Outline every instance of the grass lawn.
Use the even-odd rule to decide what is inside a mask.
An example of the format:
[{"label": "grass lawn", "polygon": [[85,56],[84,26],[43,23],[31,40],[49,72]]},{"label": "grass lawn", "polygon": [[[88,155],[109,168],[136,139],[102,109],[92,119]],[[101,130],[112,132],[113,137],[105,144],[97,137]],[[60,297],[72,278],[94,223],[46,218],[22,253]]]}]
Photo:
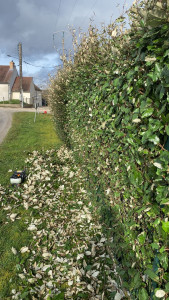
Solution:
[{"label": "grass lawn", "polygon": [[[29,218],[29,212],[27,211],[25,212],[21,207],[20,209],[21,219],[17,220],[11,224],[6,222],[6,214],[11,211],[6,212],[1,209],[0,212],[0,299],[9,299],[8,296],[9,289],[12,283],[10,281],[15,275],[20,262],[16,256],[11,251],[12,247],[17,248],[21,248],[26,244],[30,243],[31,235],[26,229],[25,220]],[[10,205],[13,203],[11,201]]]},{"label": "grass lawn", "polygon": [[[37,114],[36,122],[34,124],[34,113],[25,112],[21,113],[14,113],[12,126],[3,142],[0,146],[0,184],[5,186],[9,185],[10,177],[12,173],[8,171],[10,170],[24,169],[25,165],[24,161],[33,150],[37,150],[55,148],[60,146],[61,142],[58,138],[54,129],[52,118],[50,115]],[[29,220],[31,211],[23,209],[23,207],[19,207],[19,215],[22,217],[11,224],[6,222],[6,215],[12,212],[10,208],[7,212],[0,208],[0,299],[8,299],[8,292],[11,285],[10,280],[15,276],[17,263],[19,269],[19,261],[17,256],[12,253],[11,248],[20,248],[30,243],[30,234],[26,229],[27,225],[24,220]],[[13,206],[14,198],[10,199],[11,191],[9,190],[5,196],[9,196],[9,205]],[[26,255],[23,255],[22,260],[26,259]],[[10,185],[10,189],[14,189]]]},{"label": "grass lawn", "polygon": [[25,165],[24,161],[27,158],[28,154],[34,150],[48,149],[62,145],[61,142],[57,136],[53,126],[52,116],[44,114],[37,114],[36,121],[34,123],[34,113],[24,112],[18,112],[13,115],[13,121],[11,129],[9,131],[7,136],[3,142],[0,146],[0,184],[7,185],[9,182],[11,174],[8,170],[18,170],[24,169]]}]

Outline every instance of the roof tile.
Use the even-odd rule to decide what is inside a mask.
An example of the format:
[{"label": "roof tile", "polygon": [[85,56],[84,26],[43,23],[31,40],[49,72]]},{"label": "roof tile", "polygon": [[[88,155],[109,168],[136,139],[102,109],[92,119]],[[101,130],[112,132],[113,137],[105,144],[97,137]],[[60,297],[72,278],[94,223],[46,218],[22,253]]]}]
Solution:
[{"label": "roof tile", "polygon": [[10,81],[11,75],[12,77],[13,70],[9,68],[11,67],[8,66],[0,65],[0,83],[9,83]]},{"label": "roof tile", "polygon": [[[30,92],[31,82],[33,81],[33,77],[22,77],[22,86],[23,92]],[[12,90],[14,92],[19,92],[20,90],[20,77],[16,77]]]}]

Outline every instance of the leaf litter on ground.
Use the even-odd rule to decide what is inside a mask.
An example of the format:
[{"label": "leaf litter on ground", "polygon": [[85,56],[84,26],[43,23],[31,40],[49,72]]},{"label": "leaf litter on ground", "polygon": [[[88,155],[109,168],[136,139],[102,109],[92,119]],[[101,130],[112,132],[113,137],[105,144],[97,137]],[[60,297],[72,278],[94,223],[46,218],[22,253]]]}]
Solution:
[{"label": "leaf litter on ground", "polygon": [[7,194],[4,187],[0,186],[0,202],[1,208],[6,214],[6,223],[14,223],[16,219],[20,217],[20,207],[26,212],[24,221],[28,230],[33,235],[28,245],[24,245],[20,249],[16,247],[10,248],[13,255],[18,256],[19,262],[16,267],[17,271],[17,278],[11,278],[11,281],[16,282],[13,289],[10,291],[11,299],[22,299],[26,296],[32,299],[63,299],[59,296],[64,294],[64,299],[114,299],[113,298],[122,299],[124,295],[117,272],[115,265],[106,249],[106,243],[113,242],[107,240],[102,233],[101,226],[97,212],[91,202],[90,196],[84,188],[85,179],[75,162],[71,151],[62,146],[59,150],[49,150],[44,153],[36,151],[29,155],[26,162],[29,173],[26,182],[17,188],[10,188]]}]

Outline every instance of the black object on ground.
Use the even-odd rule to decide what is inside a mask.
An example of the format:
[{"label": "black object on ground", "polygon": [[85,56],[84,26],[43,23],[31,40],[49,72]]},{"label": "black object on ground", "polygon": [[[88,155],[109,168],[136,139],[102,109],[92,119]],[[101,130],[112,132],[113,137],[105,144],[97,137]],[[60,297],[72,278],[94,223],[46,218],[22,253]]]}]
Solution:
[{"label": "black object on ground", "polygon": [[14,171],[13,175],[10,177],[10,183],[13,184],[18,184],[23,183],[26,177],[26,172],[25,170],[23,171]]}]

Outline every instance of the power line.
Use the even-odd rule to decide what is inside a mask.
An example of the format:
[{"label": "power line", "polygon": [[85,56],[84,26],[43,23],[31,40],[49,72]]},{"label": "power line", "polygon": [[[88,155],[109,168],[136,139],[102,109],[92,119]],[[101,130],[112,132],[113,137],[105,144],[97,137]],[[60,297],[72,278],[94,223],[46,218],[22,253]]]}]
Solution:
[{"label": "power line", "polygon": [[59,13],[61,4],[61,0],[60,0],[57,12],[57,16],[56,19],[57,17],[56,22],[56,27],[57,29],[57,25],[59,17]]},{"label": "power line", "polygon": [[93,4],[91,8],[89,13],[84,17],[81,23],[81,25],[82,27],[85,22],[87,18],[90,14],[93,9],[96,5],[96,3],[99,1],[97,0],[93,3]]},{"label": "power line", "polygon": [[70,21],[72,17],[73,13],[73,12],[78,1],[79,0],[75,0],[72,11],[71,12],[71,13],[66,26],[64,27],[66,28]]},{"label": "power line", "polygon": [[41,68],[48,68],[46,69],[51,68],[55,68],[57,66],[50,66],[46,67],[44,66],[40,66],[34,65],[25,61],[22,61],[26,64],[34,67]]},{"label": "power line", "polygon": [[8,57],[15,58],[18,60],[19,60],[19,58],[15,56],[12,56],[7,54]]},{"label": "power line", "polygon": [[[28,71],[28,66],[26,65],[27,73]],[[24,61],[25,59],[24,54],[23,56]]]},{"label": "power line", "polygon": [[[58,66],[47,66],[49,67],[43,66],[38,66],[28,62],[27,63],[24,59],[23,63],[24,63],[31,66],[39,68],[48,68],[46,69],[50,68],[54,68]],[[18,60],[19,60],[19,58],[15,56],[12,56],[7,54],[8,57],[14,58]]]},{"label": "power line", "polygon": [[[94,8],[96,5],[98,1],[99,0],[95,0],[93,3],[93,4],[90,9],[89,13],[84,16],[86,17],[83,17],[82,21],[81,26],[82,28],[82,26],[85,22],[87,18],[91,13],[91,12]],[[76,5],[78,0],[75,0],[74,7],[72,8],[74,9]],[[73,10],[72,11],[71,15],[72,17]],[[70,16],[70,18],[69,21],[71,18]]]},{"label": "power line", "polygon": [[[94,8],[96,5],[98,1],[99,0],[95,0],[93,3],[93,4],[90,9],[88,14],[84,16],[82,20],[81,27],[82,27],[84,23],[85,23],[87,18],[91,13],[91,12]],[[78,0],[75,0],[74,4],[73,5],[71,13],[69,18],[68,21],[69,19],[69,23],[71,19],[75,8],[77,4]],[[55,32],[53,35],[53,46],[55,50],[56,48],[56,50],[60,47],[56,47],[55,40],[55,35],[54,37]],[[59,12],[60,8],[61,0],[60,0],[57,14],[57,22],[59,17]],[[60,32],[65,32],[66,24],[63,31],[62,29]]]}]

